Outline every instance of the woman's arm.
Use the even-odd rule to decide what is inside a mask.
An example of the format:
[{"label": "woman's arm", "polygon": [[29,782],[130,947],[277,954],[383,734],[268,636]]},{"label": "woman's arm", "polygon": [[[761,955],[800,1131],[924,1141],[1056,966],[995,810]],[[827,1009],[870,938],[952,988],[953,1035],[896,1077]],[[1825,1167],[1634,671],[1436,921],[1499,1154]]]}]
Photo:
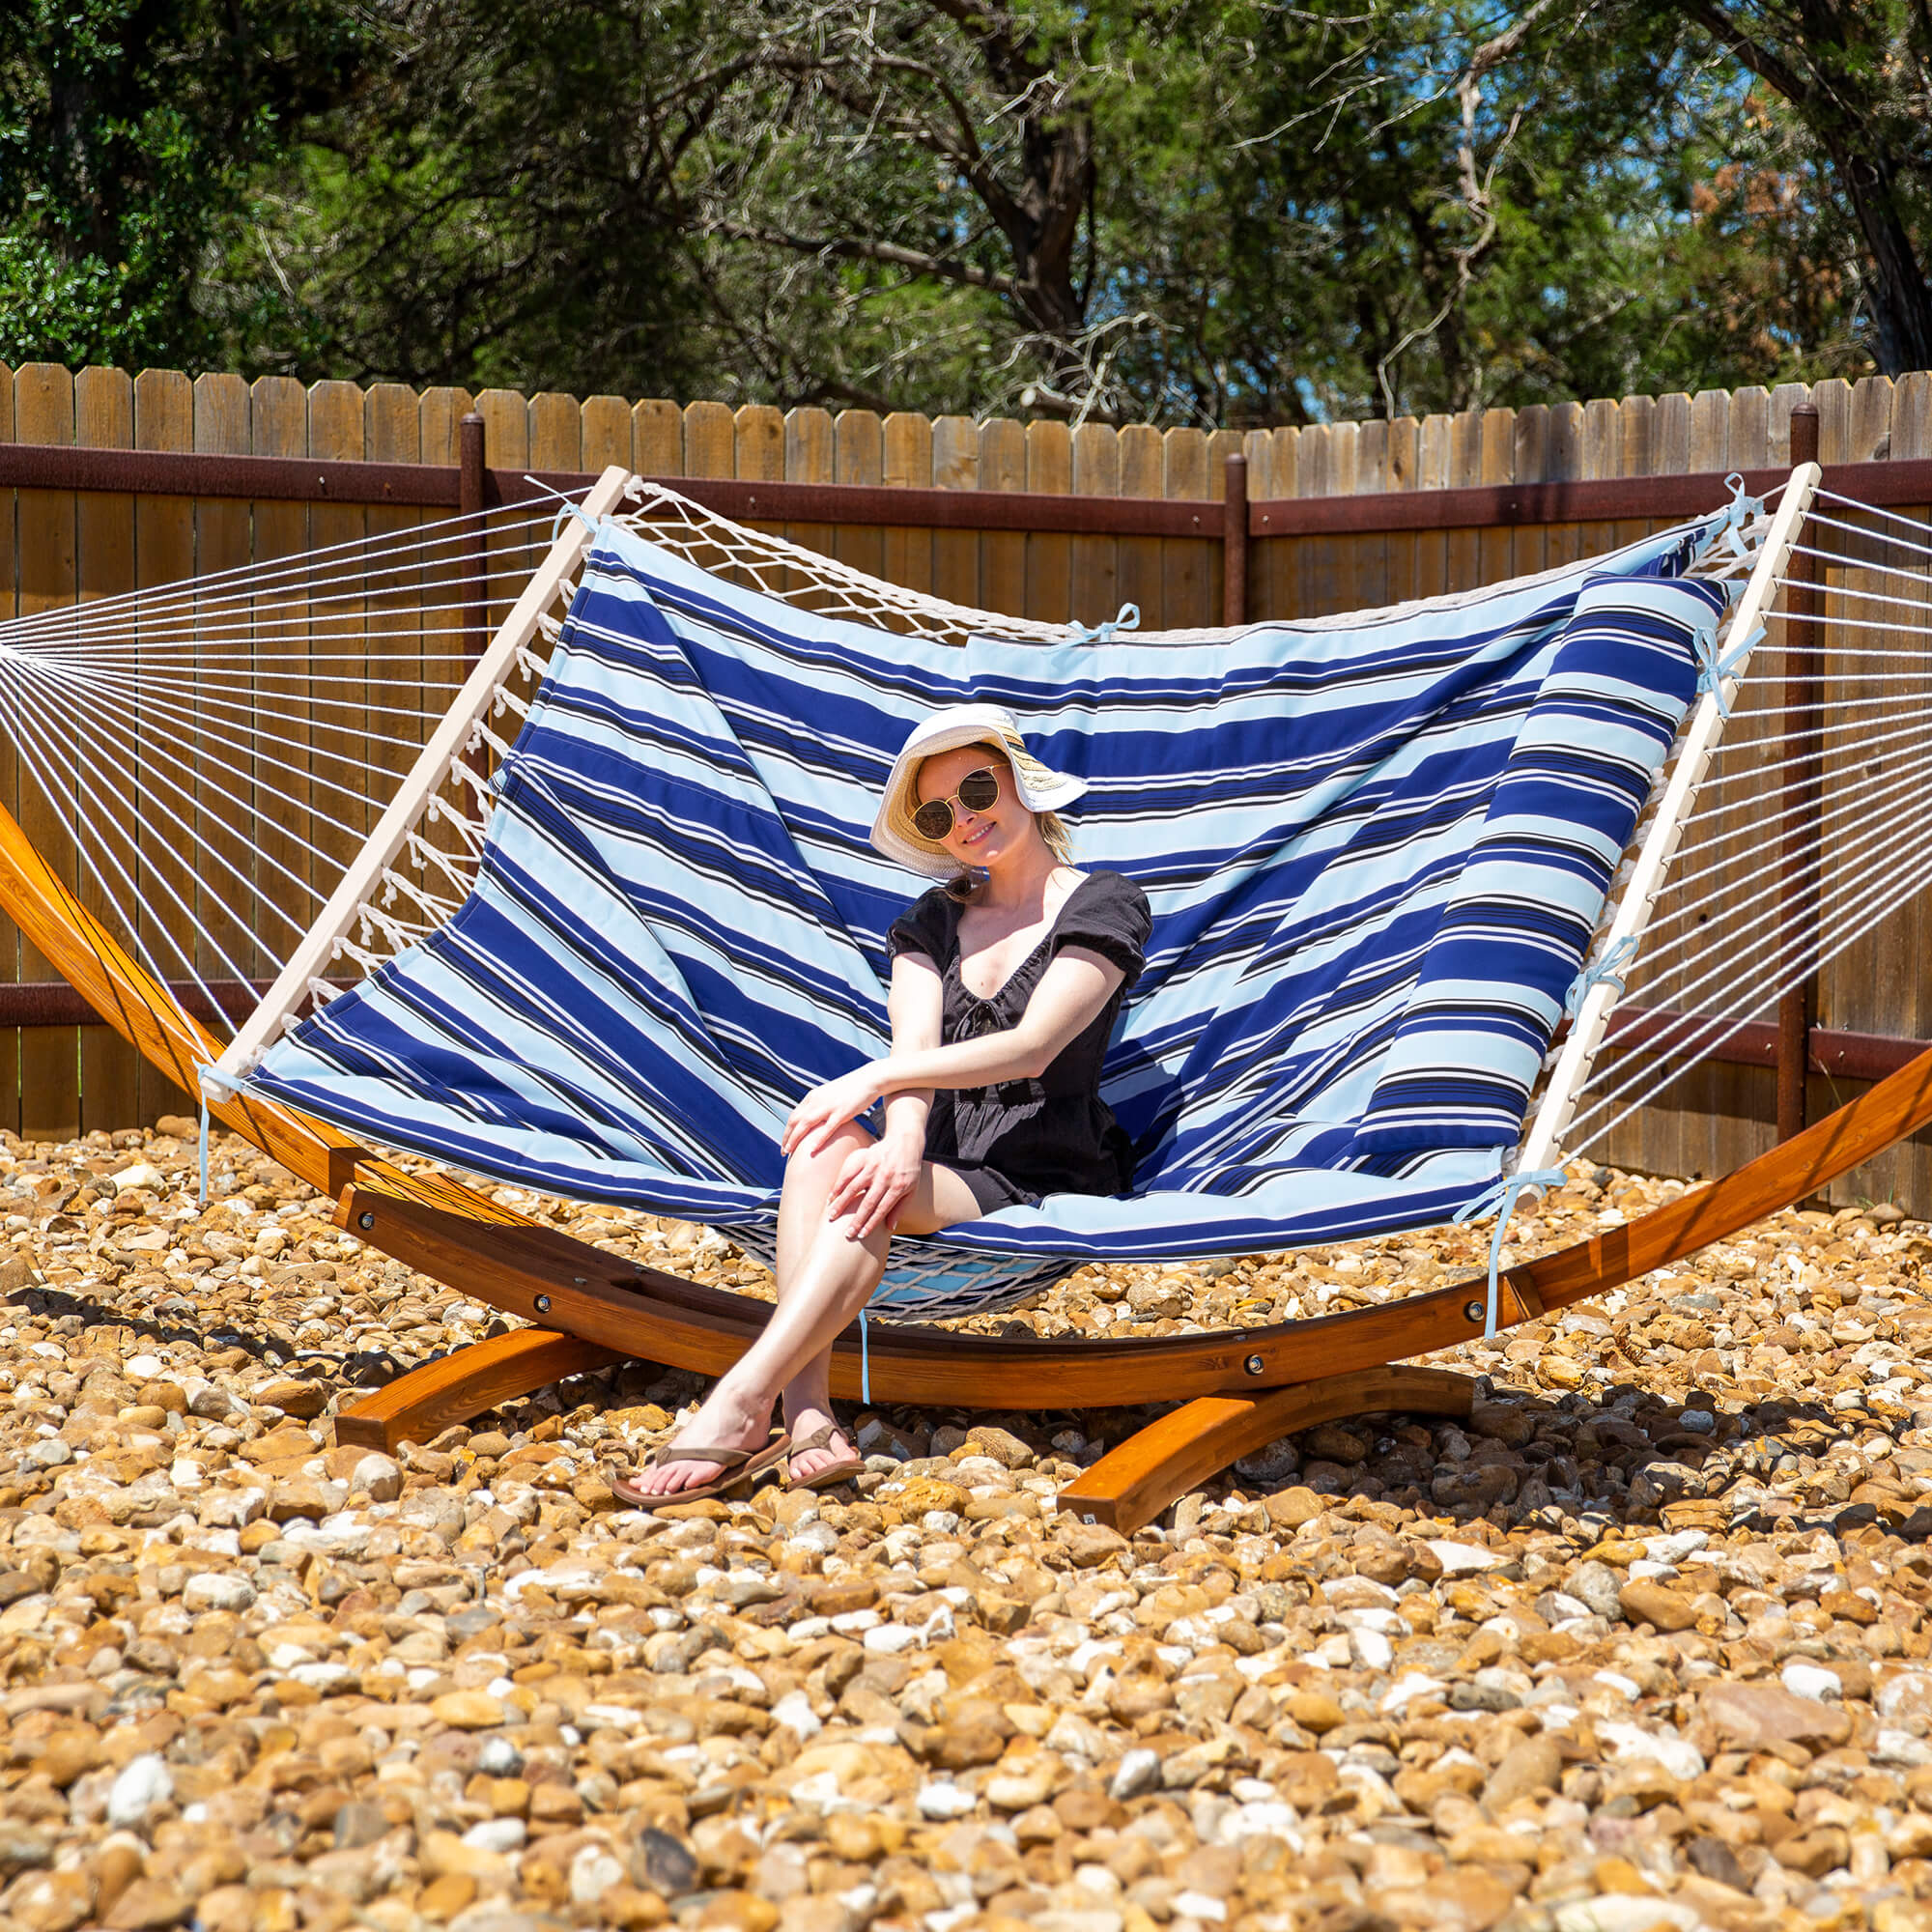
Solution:
[{"label": "woman's arm", "polygon": [[[831,1218],[851,1214],[856,1237],[863,1238],[880,1225],[892,1226],[902,1204],[916,1186],[924,1155],[925,1132],[932,1089],[896,1091],[886,1101],[884,1129],[879,1140],[856,1151],[845,1161],[826,1202]],[[938,1046],[943,1036],[943,986],[936,966],[923,953],[906,952],[895,959],[888,1007],[895,1054],[910,1054]]]},{"label": "woman's arm", "polygon": [[881,1097],[923,1090],[971,1088],[1038,1077],[1065,1047],[1100,1014],[1125,977],[1121,968],[1094,950],[1066,945],[1051,961],[1016,1026],[970,1041],[900,1051],[896,1043],[891,1056],[815,1089],[789,1117],[781,1146],[787,1156],[803,1144],[812,1152],[841,1125],[863,1114]]},{"label": "woman's arm", "polygon": [[[922,952],[901,952],[894,962],[888,1004],[892,1037],[892,1059],[900,1059],[940,1047],[943,1025],[943,987],[938,968]],[[923,1151],[933,1089],[895,1090],[887,1099],[883,1139],[906,1141]]]}]

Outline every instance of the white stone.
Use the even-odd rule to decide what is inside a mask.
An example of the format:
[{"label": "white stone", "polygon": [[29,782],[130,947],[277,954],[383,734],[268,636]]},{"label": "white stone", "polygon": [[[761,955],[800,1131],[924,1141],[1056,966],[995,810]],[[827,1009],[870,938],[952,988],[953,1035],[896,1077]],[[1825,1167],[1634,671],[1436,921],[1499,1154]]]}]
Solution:
[{"label": "white stone", "polygon": [[1557,1932],[1649,1932],[1665,1923],[1673,1924],[1685,1932],[1698,1932],[1707,1922],[1695,1907],[1687,1902],[1649,1895],[1617,1894],[1558,1906],[1554,1915]]},{"label": "white stone", "polygon": [[222,1611],[237,1612],[247,1609],[255,1603],[257,1592],[245,1577],[229,1572],[202,1572],[190,1577],[183,1590],[182,1599],[185,1607],[190,1611]]},{"label": "white stone", "polygon": [[401,1492],[401,1471],[399,1465],[387,1456],[375,1451],[359,1459],[351,1473],[350,1492],[364,1492],[376,1502],[395,1501]]},{"label": "white stone", "polygon": [[1175,1895],[1172,1901],[1172,1909],[1176,1914],[1207,1922],[1223,1923],[1227,1918],[1227,1907],[1222,1899],[1196,1890],[1185,1890]]},{"label": "white stone", "polygon": [[139,1188],[145,1188],[158,1193],[168,1191],[164,1176],[150,1162],[140,1161],[109,1177],[117,1195]]},{"label": "white stone", "polygon": [[1793,1695],[1820,1702],[1839,1702],[1842,1697],[1842,1683],[1835,1673],[1814,1663],[1794,1661],[1785,1664],[1779,1676],[1783,1688]]},{"label": "white stone", "polygon": [[462,1843],[471,1848],[498,1855],[503,1855],[523,1848],[526,1838],[526,1829],[523,1820],[515,1818],[494,1818],[471,1826],[462,1835]]},{"label": "white stone", "polygon": [[1426,1541],[1426,1546],[1440,1564],[1445,1577],[1479,1574],[1500,1567],[1509,1560],[1506,1555],[1488,1548],[1448,1539],[1435,1539]]},{"label": "white stone", "polygon": [[897,1655],[921,1646],[923,1639],[922,1633],[913,1627],[904,1625],[877,1625],[863,1632],[863,1648],[869,1654]]},{"label": "white stone", "polygon": [[213,1527],[241,1528],[262,1517],[267,1509],[267,1491],[260,1487],[239,1486],[210,1489],[198,1498],[198,1515],[201,1524]]},{"label": "white stone", "polygon": [[1141,1747],[1128,1750],[1121,1759],[1109,1787],[1110,1795],[1116,1802],[1125,1802],[1156,1788],[1160,1780],[1161,1763],[1159,1754],[1151,1749]]},{"label": "white stone", "polygon": [[1393,1661],[1393,1646],[1389,1638],[1379,1631],[1359,1628],[1350,1631],[1348,1639],[1351,1656],[1360,1667],[1380,1673],[1387,1670]]},{"label": "white stone", "polygon": [[606,1847],[592,1843],[582,1848],[573,1860],[569,1874],[570,1894],[573,1904],[582,1907],[593,1906],[605,1893],[625,1881],[625,1869]]},{"label": "white stone", "polygon": [[330,1661],[317,1661],[297,1665],[288,1673],[293,1680],[327,1696],[358,1683],[357,1673],[345,1664]]},{"label": "white stone", "polygon": [[116,1829],[131,1829],[139,1826],[152,1810],[170,1802],[174,1791],[172,1776],[165,1762],[158,1754],[147,1753],[132,1759],[114,1779],[107,1796],[106,1816],[109,1826]]},{"label": "white stone", "polygon": [[951,1781],[936,1781],[923,1786],[917,1796],[916,1804],[921,1815],[930,1819],[944,1821],[965,1816],[974,1809],[977,1802],[974,1796]]},{"label": "white stone", "polygon": [[641,1713],[631,1708],[605,1702],[595,1702],[582,1707],[582,1724],[589,1729],[608,1728],[628,1731],[636,1729],[643,1721]]},{"label": "white stone", "polygon": [[1654,1759],[1673,1777],[1686,1782],[1703,1774],[1706,1762],[1693,1745],[1674,1732],[1652,1733],[1632,1722],[1599,1721],[1595,1726],[1599,1743],[1606,1747],[1608,1755],[1615,1761]]},{"label": "white stone", "polygon": [[812,1711],[810,1700],[802,1690],[793,1690],[771,1706],[771,1719],[792,1731],[801,1741],[815,1736],[822,1728],[822,1722]]},{"label": "white stone", "polygon": [[[1302,1849],[1302,1839],[1298,1830],[1300,1819],[1294,1807],[1272,1798],[1247,1800],[1221,1820],[1214,1835],[1223,1843],[1237,1843],[1248,1836],[1281,1841],[1296,1854]],[[1251,1783],[1255,1780],[1239,1780],[1239,1784]],[[1241,1796],[1237,1784],[1236,1795]]]},{"label": "white stone", "polygon": [[1690,1529],[1644,1539],[1644,1555],[1648,1560],[1674,1565],[1680,1564],[1690,1555],[1708,1547],[1710,1540],[1709,1531]]},{"label": "white stone", "polygon": [[1439,1695],[1445,1688],[1441,1681],[1420,1672],[1406,1670],[1383,1696],[1378,1707],[1382,1713],[1392,1713],[1416,1697]]}]

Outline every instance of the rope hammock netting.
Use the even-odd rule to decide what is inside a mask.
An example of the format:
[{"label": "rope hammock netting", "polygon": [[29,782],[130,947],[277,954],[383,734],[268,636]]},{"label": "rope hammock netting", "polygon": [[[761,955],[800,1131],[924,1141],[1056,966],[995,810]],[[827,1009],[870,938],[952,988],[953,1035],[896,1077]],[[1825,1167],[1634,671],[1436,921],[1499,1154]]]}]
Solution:
[{"label": "rope hammock netting", "polygon": [[[20,826],[104,932],[227,1048],[213,1092],[243,1088],[392,1147],[521,1186],[710,1220],[753,1252],[769,1254],[778,1120],[806,1087],[883,1046],[883,927],[921,888],[864,844],[873,797],[906,727],[930,705],[987,696],[1091,783],[1075,861],[1129,871],[1154,901],[1156,933],[1109,1065],[1109,1095],[1142,1156],[1133,1201],[1066,1197],[896,1249],[880,1305],[938,1317],[1011,1304],[1084,1259],[1200,1255],[1319,1243],[1501,1209],[1559,1161],[1609,1147],[1634,1115],[1932,885],[1932,526],[1834,496],[1747,504],[1530,579],[1378,612],[1223,631],[1096,634],[966,609],[904,589],[635,481],[561,565],[550,508],[491,511],[0,625],[0,727],[17,753]],[[1786,729],[1783,685],[1800,673],[1816,681],[1815,724]],[[1794,555],[1817,565],[1802,599],[1778,594]],[[465,654],[487,628],[497,638],[474,672]]]}]

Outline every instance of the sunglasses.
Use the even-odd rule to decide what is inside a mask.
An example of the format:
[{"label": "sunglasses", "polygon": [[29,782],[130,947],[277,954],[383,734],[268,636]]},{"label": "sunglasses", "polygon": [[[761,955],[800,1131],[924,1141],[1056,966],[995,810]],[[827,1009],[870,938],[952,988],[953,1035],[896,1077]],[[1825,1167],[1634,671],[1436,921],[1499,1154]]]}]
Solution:
[{"label": "sunglasses", "polygon": [[965,775],[953,795],[923,803],[912,814],[913,825],[922,837],[932,842],[940,842],[952,832],[954,822],[953,800],[970,811],[984,812],[999,799],[1000,789],[997,775],[989,768],[982,768]]}]

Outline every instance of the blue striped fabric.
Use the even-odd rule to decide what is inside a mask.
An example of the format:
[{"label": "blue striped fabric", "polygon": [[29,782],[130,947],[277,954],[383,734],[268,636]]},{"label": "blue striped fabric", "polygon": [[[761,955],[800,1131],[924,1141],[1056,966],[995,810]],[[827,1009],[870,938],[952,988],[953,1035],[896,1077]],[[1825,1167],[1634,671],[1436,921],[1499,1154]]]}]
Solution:
[{"label": "blue striped fabric", "polygon": [[1133,1198],[1061,1196],[895,1247],[881,1304],[931,1316],[1008,1306],[1080,1261],[1176,1258],[1328,1242],[1442,1221],[1493,1181],[1520,1129],[1527,1094],[1620,854],[1693,690],[1696,636],[1714,625],[1724,593],[1681,578],[1719,518],[1592,561],[1470,595],[1324,622],[1259,625],[1213,639],[1047,644],[977,638],[963,649],[809,613],[719,580],[614,526],[596,542],[547,680],[503,773],[479,882],[448,925],[308,1020],[266,1057],[252,1089],[370,1139],[535,1189],[706,1221],[769,1260],[781,1173],[777,1131],[810,1086],[886,1049],[886,928],[924,884],[874,853],[866,836],[892,756],[932,706],[979,698],[1011,708],[1039,756],[1090,782],[1073,821],[1077,861],[1135,876],[1153,904],[1149,961],[1109,1055],[1105,1091],[1140,1153]]}]

